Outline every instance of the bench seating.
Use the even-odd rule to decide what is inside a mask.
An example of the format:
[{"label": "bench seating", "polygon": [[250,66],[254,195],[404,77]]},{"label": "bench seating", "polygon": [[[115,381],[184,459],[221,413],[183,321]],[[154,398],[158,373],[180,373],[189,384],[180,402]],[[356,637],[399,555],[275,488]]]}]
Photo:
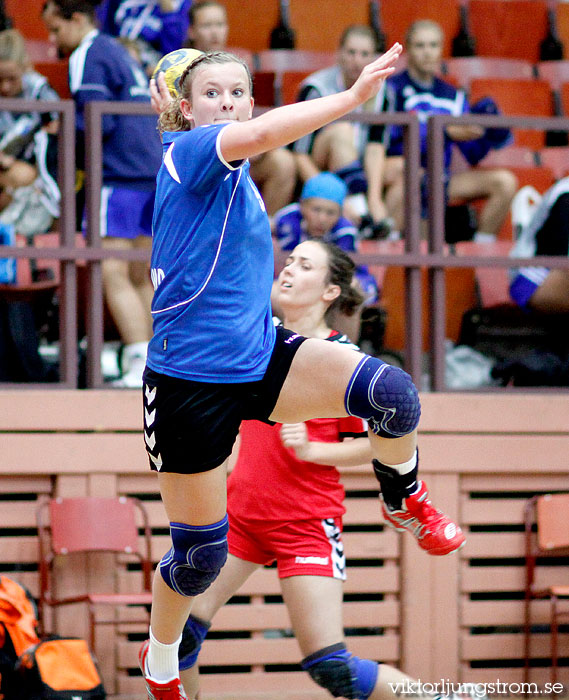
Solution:
[{"label": "bench seating", "polygon": [[[534,493],[569,490],[569,394],[560,392],[530,393],[498,392],[483,394],[422,394],[423,414],[420,430],[421,473],[427,482],[435,503],[460,521],[467,534],[467,544],[457,556],[433,558],[420,551],[410,536],[384,530],[376,497],[378,487],[367,465],[342,471],[348,496],[345,541],[348,563],[345,616],[349,647],[357,654],[390,662],[426,682],[439,680],[520,682],[523,671],[519,664],[523,641],[523,504]],[[0,440],[3,464],[0,474],[0,566],[3,573],[38,591],[35,509],[41,495],[135,495],[144,500],[149,512],[153,536],[153,558],[157,562],[167,547],[167,520],[158,496],[156,476],[149,472],[140,432],[141,409],[139,392],[126,390],[82,391],[28,389],[0,391]],[[274,570],[259,570],[217,617],[203,651],[202,700],[274,700],[320,700],[329,697],[298,668],[299,653],[280,594]],[[137,654],[145,629],[124,625],[115,633],[112,628],[99,630],[96,649],[109,697],[124,700],[141,697],[141,681],[137,674]],[[59,568],[61,592],[76,592],[103,578],[118,591],[138,590],[141,573],[135,569],[110,567],[104,553],[71,570]],[[86,612],[80,607],[59,612],[58,633],[87,636]],[[547,663],[550,635],[545,631],[531,649],[538,668],[532,669],[532,680],[541,684],[550,678]],[[540,567],[540,576],[561,580],[567,568]],[[560,658],[569,658],[569,633],[560,633]],[[547,609],[536,606],[537,623],[547,621]],[[568,665],[560,668],[560,682],[569,683]]]}]

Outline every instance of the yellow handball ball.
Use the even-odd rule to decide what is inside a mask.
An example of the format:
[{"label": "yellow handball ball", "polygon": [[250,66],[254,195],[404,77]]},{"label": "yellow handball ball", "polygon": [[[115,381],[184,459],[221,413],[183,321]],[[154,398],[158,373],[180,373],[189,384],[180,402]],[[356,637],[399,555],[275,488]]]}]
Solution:
[{"label": "yellow handball ball", "polygon": [[171,52],[162,57],[156,66],[151,77],[156,80],[159,73],[163,72],[165,77],[166,83],[172,97],[178,96],[180,78],[184,71],[202,52],[196,49],[190,48],[182,48]]}]

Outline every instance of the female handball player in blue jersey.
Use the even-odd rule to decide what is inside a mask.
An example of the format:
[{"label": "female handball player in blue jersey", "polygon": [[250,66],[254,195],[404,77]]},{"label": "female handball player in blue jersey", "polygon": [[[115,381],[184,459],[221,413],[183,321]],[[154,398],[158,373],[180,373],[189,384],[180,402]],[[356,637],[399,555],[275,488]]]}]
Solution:
[{"label": "female handball player in blue jersey", "polygon": [[[407,373],[345,346],[273,327],[270,300],[274,266],[269,222],[263,202],[248,173],[248,157],[280,147],[347,114],[375,95],[391,71],[402,49],[398,44],[365,68],[353,86],[342,93],[275,109],[253,119],[252,79],[245,63],[231,54],[219,52],[201,55],[188,66],[179,80],[179,95],[165,107],[159,118],[163,139],[163,164],[157,177],[152,260],[154,334],[149,346],[143,387],[145,440],[152,468],[158,472],[160,491],[170,524],[172,547],[162,559],[154,582],[150,637],[141,648],[141,663],[150,699],[175,700],[186,697],[179,679],[178,650],[181,634],[195,596],[204,591],[216,577],[227,556],[226,464],[242,419],[296,423],[319,417],[356,416],[367,420],[375,470],[381,486],[384,517],[394,528],[412,530],[423,550],[441,556],[461,547],[465,539],[459,528],[430,504],[425,484],[417,481],[417,427],[421,410],[416,389]],[[159,93],[152,85],[156,105],[158,94],[168,101],[165,77],[159,76]]]}]

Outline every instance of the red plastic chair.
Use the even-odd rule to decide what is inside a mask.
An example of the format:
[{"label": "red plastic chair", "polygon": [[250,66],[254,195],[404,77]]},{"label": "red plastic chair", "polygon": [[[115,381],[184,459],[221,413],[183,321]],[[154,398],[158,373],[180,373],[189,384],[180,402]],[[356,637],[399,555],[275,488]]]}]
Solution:
[{"label": "red plastic chair", "polygon": [[531,168],[537,165],[536,154],[529,146],[517,146],[513,145],[507,147],[490,151],[483,160],[483,167],[498,168]]},{"label": "red plastic chair", "polygon": [[[497,78],[476,78],[471,81],[470,90],[470,99],[471,103],[488,96],[495,100],[502,114],[514,116],[530,116],[549,117],[554,116],[554,107],[553,94],[548,81],[537,79],[530,80]],[[516,145],[525,145],[537,150],[545,145],[545,136],[542,131],[517,129],[514,132]]]},{"label": "red plastic chair", "polygon": [[[345,28],[353,24],[367,24],[369,15],[369,0],[350,0],[346,2],[323,2],[319,0],[290,0],[290,21],[296,36],[296,48],[300,50],[335,52],[338,46],[340,37]],[[274,3],[263,3],[263,14],[267,5],[271,5]],[[274,5],[279,5],[275,1]]]},{"label": "red plastic chair", "polygon": [[560,87],[560,92],[559,90],[560,97],[561,109],[564,116],[569,116],[569,82],[564,82]]},{"label": "red plastic chair", "polygon": [[539,60],[539,49],[541,41],[545,38],[548,26],[547,0],[470,0],[468,4],[470,25],[470,29],[476,41],[477,54],[481,56],[492,56],[523,59],[534,63]]},{"label": "red plastic chair", "polygon": [[34,63],[34,70],[47,78],[50,85],[57,93],[60,99],[71,99],[71,95],[68,78],[68,62],[63,60],[57,61],[39,61]]},{"label": "red plastic chair", "polygon": [[57,62],[61,60],[58,56],[57,48],[53,43],[48,40],[36,39],[25,39],[25,46],[28,57],[32,63],[41,62]]},{"label": "red plastic chair", "polygon": [[561,146],[557,147],[547,147],[538,151],[538,157],[541,165],[550,168],[553,172],[556,179],[559,179],[568,175],[569,173],[569,146]]},{"label": "red plastic chair", "polygon": [[555,19],[558,35],[564,47],[564,55],[569,57],[569,5],[563,2],[555,2]]},{"label": "red plastic chair", "polygon": [[445,78],[453,78],[457,85],[468,90],[472,80],[476,78],[498,78],[521,79],[533,79],[533,64],[526,60],[512,58],[477,56],[471,57],[457,57],[449,58],[444,62]]},{"label": "red plastic chair", "polygon": [[460,24],[460,2],[456,0],[422,0],[418,2],[414,0],[394,0],[390,2],[381,2],[380,7],[382,27],[387,39],[387,47],[397,40],[403,44],[408,27],[416,20],[428,19],[436,21],[441,26],[444,35],[443,56],[450,56],[452,40],[458,32]]},{"label": "red plastic chair", "polygon": [[537,76],[543,80],[547,80],[553,90],[559,90],[564,82],[569,82],[569,60],[562,60],[558,61],[546,61],[538,62],[536,65]]},{"label": "red plastic chair", "polygon": [[294,71],[308,71],[312,72],[335,65],[336,59],[336,52],[314,51],[291,49],[267,49],[256,54],[256,61],[258,70],[263,71],[273,71],[277,72]]},{"label": "red plastic chair", "polygon": [[[480,305],[485,308],[503,305],[509,305],[513,303],[509,294],[509,283],[508,270],[504,268],[491,268],[482,266],[475,268],[475,278]],[[508,255],[512,246],[512,241],[500,240],[489,243],[480,243],[473,241],[462,241],[457,243],[455,247],[457,256],[463,256],[500,257]]]},{"label": "red plastic chair", "polygon": [[[569,606],[558,607],[561,600],[569,601],[569,590],[567,568],[556,567],[555,571],[537,566],[538,562],[549,556],[569,556],[569,493],[537,496],[530,498],[525,507],[525,531],[526,551],[525,555],[526,573],[525,598],[525,626],[524,663],[525,682],[529,680],[531,650],[530,646],[532,629],[532,603],[536,600],[550,600],[550,612],[548,618],[542,615],[539,622],[550,624],[551,681],[557,681],[558,654],[558,632],[559,622],[569,622]],[[544,577],[539,573],[547,571],[546,582],[542,583]],[[556,575],[559,570],[560,577]]]},{"label": "red plastic chair", "polygon": [[[46,632],[46,610],[79,603],[87,604],[89,619],[89,638],[91,649],[95,649],[95,630],[97,625],[119,625],[118,619],[98,619],[95,612],[99,605],[115,608],[134,606],[144,611],[139,619],[128,618],[128,623],[148,624],[150,616],[145,606],[150,606],[152,600],[151,589],[151,534],[146,510],[138,499],[124,497],[108,498],[84,497],[46,499],[38,505],[37,516],[39,551],[40,593],[38,604],[42,633]],[[116,555],[114,566],[126,568],[126,561],[137,561],[141,569],[141,593],[122,593],[115,591],[86,591],[73,595],[58,595],[56,577],[52,569],[56,560],[78,554],[92,554],[96,552],[108,552]],[[139,536],[139,527],[143,528],[143,537]],[[126,624],[126,618],[119,623]]]}]

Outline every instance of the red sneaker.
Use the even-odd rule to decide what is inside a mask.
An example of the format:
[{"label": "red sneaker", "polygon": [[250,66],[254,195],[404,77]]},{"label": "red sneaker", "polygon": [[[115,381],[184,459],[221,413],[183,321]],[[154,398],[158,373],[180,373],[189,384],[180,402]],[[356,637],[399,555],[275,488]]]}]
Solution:
[{"label": "red sneaker", "polygon": [[392,510],[387,507],[380,492],[380,500],[385,523],[399,531],[409,530],[416,538],[420,547],[429,554],[442,556],[458,550],[465,544],[465,537],[460,527],[451,520],[442,512],[433,507],[429,498],[428,491],[424,482],[419,481],[419,491],[405,499],[401,510]]},{"label": "red sneaker", "polygon": [[160,682],[153,680],[146,675],[146,661],[149,645],[149,640],[145,640],[139,653],[139,662],[146,685],[148,700],[188,700],[186,693],[179,678],[164,682]]}]

